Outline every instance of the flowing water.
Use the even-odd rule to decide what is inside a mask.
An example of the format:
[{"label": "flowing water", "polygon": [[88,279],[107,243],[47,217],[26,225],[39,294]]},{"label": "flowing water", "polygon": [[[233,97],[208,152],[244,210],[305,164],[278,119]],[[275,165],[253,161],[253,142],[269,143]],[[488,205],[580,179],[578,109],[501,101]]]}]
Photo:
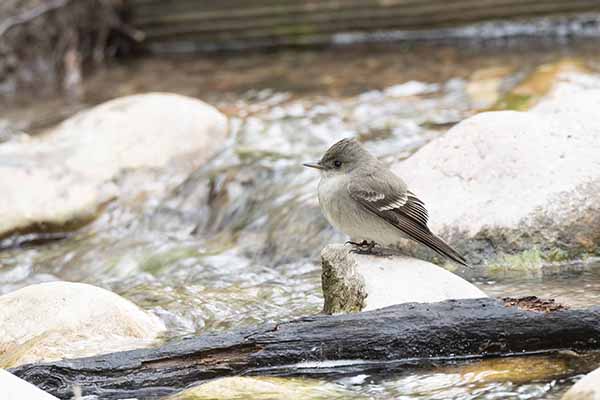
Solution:
[{"label": "flowing water", "polygon": [[[373,153],[390,162],[405,158],[461,120],[484,109],[515,107],[510,91],[528,81],[534,98],[546,85],[554,66],[568,64],[591,73],[600,73],[600,57],[596,43],[549,43],[512,41],[464,48],[457,45],[382,45],[316,50],[171,59],[146,58],[111,67],[90,77],[78,97],[6,100],[0,115],[0,141],[21,130],[36,133],[83,108],[117,96],[150,91],[168,91],[198,97],[214,105],[230,117],[230,138],[224,150],[185,180],[176,182],[177,189],[162,198],[144,198],[134,205],[111,204],[97,221],[62,240],[9,247],[0,252],[0,295],[32,283],[59,279],[86,282],[110,289],[161,317],[168,325],[170,337],[288,319],[321,311],[319,251],[328,242],[344,240],[322,218],[316,202],[317,174],[300,166],[301,161],[316,159],[328,145],[343,137],[358,136]],[[385,371],[341,372],[325,377],[362,398],[435,399],[556,399],[578,376],[594,367],[595,356],[555,355],[551,357],[523,357],[423,369],[391,368]],[[536,295],[554,298],[576,307],[597,304],[600,296],[600,273],[593,268],[578,268],[551,274],[476,274],[468,277],[492,296]],[[167,172],[151,179],[177,179]]]}]

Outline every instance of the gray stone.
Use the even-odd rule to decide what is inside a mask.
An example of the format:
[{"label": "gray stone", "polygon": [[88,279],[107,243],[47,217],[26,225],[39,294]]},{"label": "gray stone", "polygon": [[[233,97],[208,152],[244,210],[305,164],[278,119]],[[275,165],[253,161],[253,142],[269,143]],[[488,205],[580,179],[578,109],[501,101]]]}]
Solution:
[{"label": "gray stone", "polygon": [[0,296],[0,367],[8,368],[27,363],[88,356],[149,346],[166,328],[158,317],[148,314],[129,301],[111,292],[88,284],[65,282],[50,282],[28,286],[22,289]]},{"label": "gray stone", "polygon": [[388,254],[368,255],[353,253],[350,246],[335,244],[326,246],[321,253],[322,263],[322,281],[324,300],[324,312],[330,314],[344,312],[366,311],[403,303],[416,302],[422,303],[458,299],[488,297],[485,293],[470,283],[449,271],[425,261],[405,256]]},{"label": "gray stone", "polygon": [[466,254],[472,263],[504,263],[509,255],[537,252],[540,262],[557,261],[598,253],[600,249],[600,121],[597,114],[600,109],[600,84],[590,88],[591,81],[572,77],[563,79],[545,99],[528,112],[503,111],[482,113],[467,119],[448,131],[444,136],[428,144],[407,160],[394,166],[393,170],[405,179],[411,189],[425,202],[430,213],[430,228]]},{"label": "gray stone", "polygon": [[0,144],[0,178],[3,194],[0,198],[0,238],[16,232],[41,231],[56,229],[65,230],[78,226],[97,216],[106,203],[127,193],[130,198],[163,193],[168,189],[167,180],[153,179],[123,180],[122,174],[140,170],[162,170],[177,163],[177,172],[184,177],[204,162],[220,148],[227,136],[227,119],[219,111],[199,100],[173,94],[152,93],[115,99],[74,116],[43,135]]}]

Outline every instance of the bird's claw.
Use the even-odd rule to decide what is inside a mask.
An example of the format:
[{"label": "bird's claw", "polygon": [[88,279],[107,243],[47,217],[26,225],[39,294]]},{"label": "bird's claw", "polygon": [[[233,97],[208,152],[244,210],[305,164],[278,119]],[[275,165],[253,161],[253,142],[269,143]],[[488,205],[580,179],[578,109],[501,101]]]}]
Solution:
[{"label": "bird's claw", "polygon": [[375,241],[372,241],[368,242],[367,240],[363,240],[363,241],[359,243],[351,241],[347,241],[346,244],[349,244],[353,246],[353,249],[350,251],[357,254],[372,254],[373,250],[376,245]]}]

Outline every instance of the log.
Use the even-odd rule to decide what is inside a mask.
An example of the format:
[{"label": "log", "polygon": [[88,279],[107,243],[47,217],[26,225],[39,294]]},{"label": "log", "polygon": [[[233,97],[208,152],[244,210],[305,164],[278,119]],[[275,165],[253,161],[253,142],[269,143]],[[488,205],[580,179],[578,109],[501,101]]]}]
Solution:
[{"label": "log", "polygon": [[354,370],[389,365],[390,361],[418,365],[444,360],[453,362],[472,358],[546,352],[564,349],[581,351],[600,348],[600,307],[572,310],[533,298],[503,301],[486,298],[453,300],[436,303],[409,303],[361,313],[311,316],[287,322],[175,340],[159,348],[128,351],[80,359],[21,366],[10,371],[19,377],[60,398],[70,398],[73,385],[81,387],[84,395],[96,395],[103,399],[136,398],[152,399],[170,394],[187,386],[219,377],[239,375],[289,375],[317,372],[308,365],[303,369],[294,364],[307,361],[356,360]]}]

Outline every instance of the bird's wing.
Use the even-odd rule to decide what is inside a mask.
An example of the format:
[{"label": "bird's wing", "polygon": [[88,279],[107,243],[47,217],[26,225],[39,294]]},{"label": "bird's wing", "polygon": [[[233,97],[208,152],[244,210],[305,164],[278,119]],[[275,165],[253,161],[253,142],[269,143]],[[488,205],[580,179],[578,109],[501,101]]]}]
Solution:
[{"label": "bird's wing", "polygon": [[390,171],[379,171],[378,176],[370,175],[364,175],[359,179],[353,180],[347,187],[350,197],[356,201],[368,211],[383,219],[400,230],[410,238],[432,249],[442,255],[451,259],[460,264],[467,266],[466,260],[457,252],[442,240],[433,234],[427,226],[428,215],[423,202],[412,193],[406,189],[404,182]]},{"label": "bird's wing", "polygon": [[428,213],[423,202],[413,193],[406,189],[404,182],[390,172],[386,179],[378,178],[372,175],[363,177],[359,180],[350,183],[348,189],[351,197],[370,210],[375,212],[386,219],[409,218],[417,223],[427,229]]}]

